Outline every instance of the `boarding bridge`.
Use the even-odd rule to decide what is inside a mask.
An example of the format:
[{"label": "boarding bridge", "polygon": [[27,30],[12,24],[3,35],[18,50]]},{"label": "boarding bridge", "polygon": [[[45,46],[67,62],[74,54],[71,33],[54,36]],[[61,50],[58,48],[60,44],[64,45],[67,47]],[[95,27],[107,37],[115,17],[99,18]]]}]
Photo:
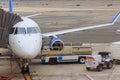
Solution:
[{"label": "boarding bridge", "polygon": [[21,21],[22,21],[21,17],[16,14],[5,11],[4,10],[0,8],[0,47],[6,47],[8,43],[8,39],[9,33],[12,27],[17,23]]}]

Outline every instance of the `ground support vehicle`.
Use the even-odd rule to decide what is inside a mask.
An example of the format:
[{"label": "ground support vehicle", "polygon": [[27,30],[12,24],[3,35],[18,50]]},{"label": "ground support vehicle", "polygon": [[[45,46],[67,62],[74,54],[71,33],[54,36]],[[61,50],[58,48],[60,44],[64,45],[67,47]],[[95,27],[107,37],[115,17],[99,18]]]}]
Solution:
[{"label": "ground support vehicle", "polygon": [[68,43],[64,43],[64,49],[62,50],[51,50],[48,48],[47,47],[49,46],[45,46],[42,51],[41,54],[41,63],[46,63],[55,64],[59,62],[74,62],[85,63],[86,57],[86,56],[91,55],[92,55],[92,51],[91,44],[89,43],[74,43],[70,42]]},{"label": "ground support vehicle", "polygon": [[110,69],[113,67],[113,59],[111,59],[110,54],[112,53],[108,52],[99,52],[98,55],[90,56],[86,56],[86,61],[85,65],[86,63],[86,68],[87,70],[96,69],[99,71],[101,71],[105,68]]}]

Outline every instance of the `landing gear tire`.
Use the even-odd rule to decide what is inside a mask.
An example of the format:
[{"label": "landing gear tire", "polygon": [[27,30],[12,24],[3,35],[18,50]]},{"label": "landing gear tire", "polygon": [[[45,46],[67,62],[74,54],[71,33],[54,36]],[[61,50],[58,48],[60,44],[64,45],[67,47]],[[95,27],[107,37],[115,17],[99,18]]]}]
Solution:
[{"label": "landing gear tire", "polygon": [[21,73],[24,74],[30,74],[29,66],[23,66],[21,70]]},{"label": "landing gear tire", "polygon": [[84,64],[85,62],[85,58],[81,57],[80,57],[78,61],[79,63]]}]

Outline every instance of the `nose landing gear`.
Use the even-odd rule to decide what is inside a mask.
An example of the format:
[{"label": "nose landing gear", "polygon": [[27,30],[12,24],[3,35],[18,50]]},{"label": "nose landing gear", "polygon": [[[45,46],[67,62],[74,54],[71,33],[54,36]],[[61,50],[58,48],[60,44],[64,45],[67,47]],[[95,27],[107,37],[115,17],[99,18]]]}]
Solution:
[{"label": "nose landing gear", "polygon": [[28,63],[27,63],[23,65],[21,69],[21,73],[24,74],[30,74],[29,65]]},{"label": "nose landing gear", "polygon": [[20,59],[19,61],[19,65],[21,69],[21,73],[23,74],[27,74],[25,73],[30,74],[29,65],[29,61],[25,59]]},{"label": "nose landing gear", "polygon": [[25,60],[21,59],[23,60],[19,60],[19,65],[21,69],[21,73],[22,73],[25,79],[26,80],[32,80],[31,75],[30,77],[30,73],[29,62],[28,60]]}]

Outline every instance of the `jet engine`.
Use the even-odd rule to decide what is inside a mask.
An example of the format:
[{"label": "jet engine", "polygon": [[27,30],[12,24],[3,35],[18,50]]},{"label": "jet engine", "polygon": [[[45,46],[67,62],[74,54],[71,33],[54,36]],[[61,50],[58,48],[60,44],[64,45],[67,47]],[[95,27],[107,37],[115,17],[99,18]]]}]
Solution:
[{"label": "jet engine", "polygon": [[50,50],[62,50],[64,46],[64,44],[62,40],[60,38],[56,37],[52,37],[50,41],[49,42]]}]

